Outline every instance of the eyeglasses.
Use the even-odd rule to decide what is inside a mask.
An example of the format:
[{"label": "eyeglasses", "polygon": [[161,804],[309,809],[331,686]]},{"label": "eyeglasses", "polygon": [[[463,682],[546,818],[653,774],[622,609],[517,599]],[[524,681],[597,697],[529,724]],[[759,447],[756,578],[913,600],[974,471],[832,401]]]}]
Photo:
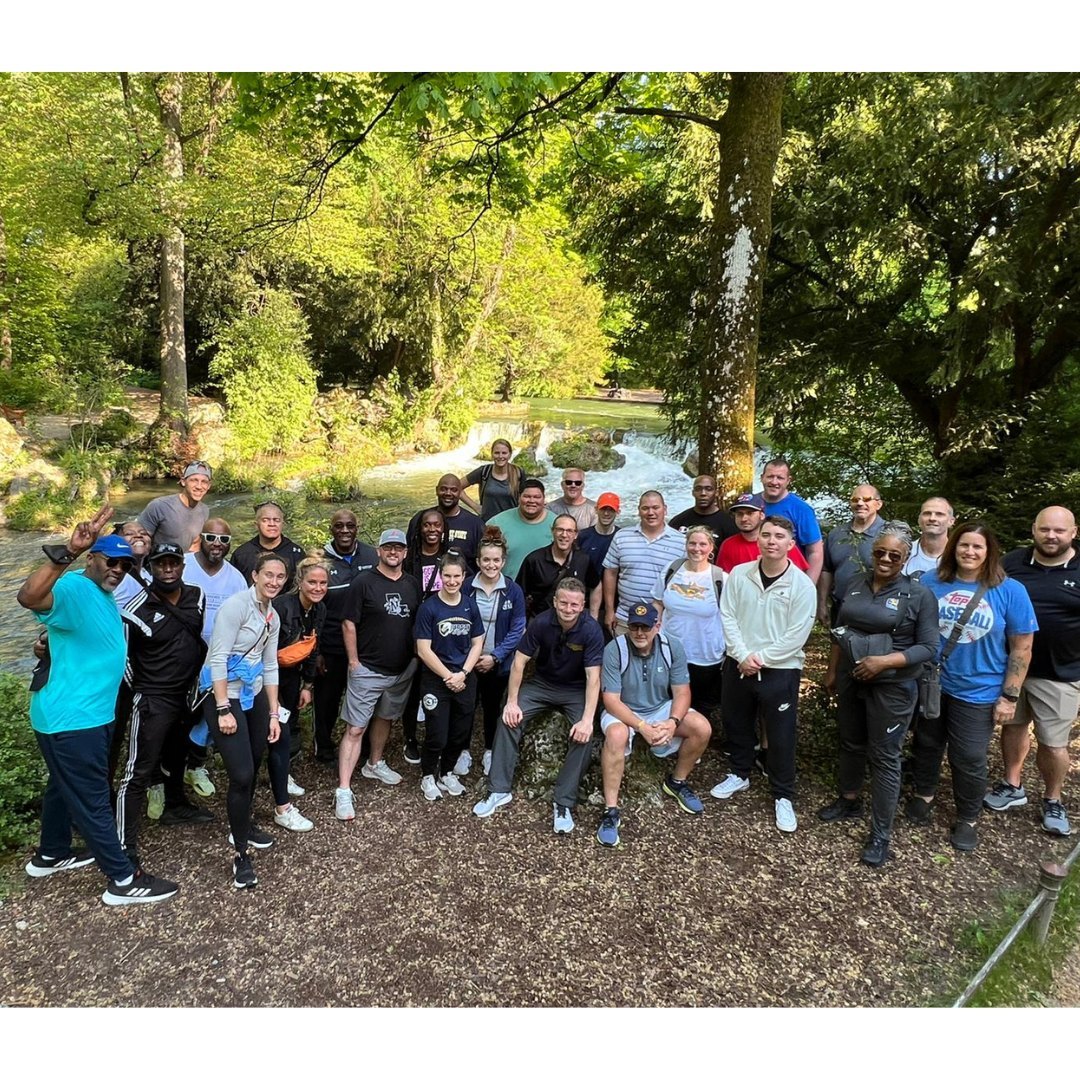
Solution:
[{"label": "eyeglasses", "polygon": [[871,554],[875,559],[892,563],[899,563],[903,561],[904,556],[900,552],[878,549],[874,549]]},{"label": "eyeglasses", "polygon": [[553,533],[558,534],[567,534],[574,535],[578,532],[577,528],[571,527],[563,527],[561,528],[553,528]]},{"label": "eyeglasses", "polygon": [[231,534],[221,534],[204,532],[201,535],[202,540],[209,544],[220,543],[228,546],[231,542]]},{"label": "eyeglasses", "polygon": [[579,487],[583,486],[584,482],[583,480],[564,480],[563,483],[567,486]]}]

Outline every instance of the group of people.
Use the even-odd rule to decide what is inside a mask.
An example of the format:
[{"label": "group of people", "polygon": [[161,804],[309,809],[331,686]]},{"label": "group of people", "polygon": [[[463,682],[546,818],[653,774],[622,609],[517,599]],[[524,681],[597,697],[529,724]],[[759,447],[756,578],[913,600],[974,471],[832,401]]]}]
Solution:
[{"label": "group of people", "polygon": [[[234,549],[232,528],[205,505],[213,470],[200,460],[185,467],[178,494],[154,499],[138,517],[106,535],[109,507],[76,528],[66,544],[43,546],[48,561],[28,577],[17,597],[43,623],[30,717],[49,770],[39,849],[25,869],[36,878],[96,862],[109,881],[102,900],[113,905],[167,900],[179,887],[142,869],[138,827],[145,807],[163,825],[210,824],[214,816],[187,793],[214,794],[207,763],[211,744],[224,765],[233,884],[244,889],[258,882],[250,852],[275,843],[253,816],[256,781],[265,756],[276,826],[299,833],[314,827],[292,800],[303,795],[290,766],[301,751],[300,710],[313,706],[313,756],[337,771],[333,813],[343,823],[355,818],[354,776],[396,787],[404,778],[386,758],[395,724],[425,800],[464,796],[471,770],[475,713],[481,713],[486,794],[472,809],[483,819],[511,801],[517,760],[531,721],[551,710],[567,717],[566,752],[553,789],[553,831],[571,833],[582,781],[598,747],[604,805],[595,839],[606,847],[620,844],[622,780],[636,738],[664,762],[661,789],[682,811],[699,816],[705,807],[689,782],[721,717],[729,770],[709,793],[723,801],[747,789],[757,767],[768,779],[777,829],[796,832],[796,734],[804,648],[816,620],[833,635],[825,688],[837,696],[838,797],[817,812],[825,823],[862,818],[861,794],[869,770],[870,828],[860,859],[873,867],[886,862],[900,799],[905,738],[913,730],[907,821],[929,823],[947,750],[957,811],[949,837],[959,851],[974,849],[981,808],[1002,812],[1028,802],[1021,775],[1034,723],[1046,831],[1069,835],[1062,793],[1080,695],[1080,580],[1074,516],[1062,506],[1043,509],[1033,527],[1034,545],[1001,557],[994,534],[979,521],[956,525],[951,505],[937,496],[922,504],[917,540],[905,523],[883,520],[877,489],[861,484],[851,495],[851,520],[823,536],[812,508],[791,491],[787,462],[768,462],[759,493],[745,492],[724,508],[713,476],[693,480],[693,506],[672,518],[659,491],[640,495],[636,523],[618,528],[619,495],[585,496],[582,470],[565,469],[557,499],[510,460],[513,450],[499,439],[488,466],[437,481],[434,504],[364,545],[352,510],[334,512],[325,548],[309,554],[285,535],[283,508],[269,500],[255,507],[256,535]],[[988,790],[988,746],[999,723],[1006,774]],[[73,825],[88,849],[72,848]],[[64,573],[85,552],[85,568]]]}]

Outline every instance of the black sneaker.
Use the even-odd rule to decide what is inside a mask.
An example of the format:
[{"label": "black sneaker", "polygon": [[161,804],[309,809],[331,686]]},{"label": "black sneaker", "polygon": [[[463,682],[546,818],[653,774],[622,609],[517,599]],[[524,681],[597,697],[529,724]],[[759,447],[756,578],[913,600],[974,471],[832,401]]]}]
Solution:
[{"label": "black sneaker", "polygon": [[906,802],[904,812],[905,819],[910,823],[916,825],[928,825],[931,819],[933,804],[913,794]]},{"label": "black sneaker", "polygon": [[163,811],[158,823],[163,826],[169,826],[212,823],[215,819],[211,812],[201,807],[186,802],[171,806],[167,806]]},{"label": "black sneaker", "polygon": [[957,821],[952,827],[950,834],[950,842],[955,849],[962,852],[969,852],[974,850],[978,843],[978,835],[974,825],[963,821]]},{"label": "black sneaker", "polygon": [[252,865],[250,857],[246,854],[237,854],[233,860],[234,878],[234,887],[239,889],[246,888],[254,888],[257,884],[258,880]]},{"label": "black sneaker", "polygon": [[146,903],[153,903],[169,899],[179,891],[179,887],[176,883],[155,877],[139,868],[128,885],[122,886],[112,881],[102,896],[102,901],[109,906],[119,906]]},{"label": "black sneaker", "polygon": [[94,856],[84,849],[72,850],[70,855],[59,857],[46,856],[37,852],[25,866],[25,870],[28,875],[35,878],[45,877],[61,871],[75,869],[89,865],[95,862]]},{"label": "black sneaker", "polygon": [[818,810],[817,817],[824,822],[835,822],[835,821],[856,819],[862,817],[862,804],[860,799],[849,799],[839,795],[836,800]]},{"label": "black sneaker", "polygon": [[[249,827],[248,842],[249,846],[259,850],[263,850],[268,849],[274,845],[275,841],[275,837],[259,828],[253,822]],[[228,838],[229,844],[235,846],[234,837],[231,831]]]},{"label": "black sneaker", "polygon": [[406,741],[403,755],[406,762],[410,764],[419,764],[421,760],[418,744],[414,739]]},{"label": "black sneaker", "polygon": [[861,862],[872,867],[881,867],[890,856],[888,839],[872,834],[868,839],[861,853]]}]

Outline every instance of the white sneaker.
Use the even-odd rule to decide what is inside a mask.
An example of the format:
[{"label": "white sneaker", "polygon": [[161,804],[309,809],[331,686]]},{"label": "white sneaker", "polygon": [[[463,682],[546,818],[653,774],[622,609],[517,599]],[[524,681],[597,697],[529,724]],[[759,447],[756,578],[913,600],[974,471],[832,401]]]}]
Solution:
[{"label": "white sneaker", "polygon": [[775,819],[777,828],[782,832],[791,833],[797,830],[797,820],[791,801],[785,798],[775,800]]},{"label": "white sneaker", "polygon": [[392,769],[383,758],[377,764],[373,765],[369,762],[364,765],[361,770],[361,776],[370,779],[376,779],[387,785],[398,785],[402,780],[402,776]]},{"label": "white sneaker", "polygon": [[290,831],[301,832],[310,831],[314,827],[313,822],[302,815],[295,806],[290,805],[289,809],[283,814],[274,813],[274,823]]},{"label": "white sneaker", "polygon": [[335,815],[338,820],[347,821],[353,820],[355,816],[354,808],[353,795],[351,789],[336,788],[335,793]]},{"label": "white sneaker", "polygon": [[296,782],[291,774],[287,778],[287,792],[290,796],[297,797],[302,796],[306,794],[306,790],[298,784]]},{"label": "white sneaker", "polygon": [[461,777],[467,776],[473,764],[473,760],[470,751],[466,749],[461,752],[457,761],[454,766],[452,771],[456,776]]},{"label": "white sneaker", "polygon": [[164,784],[152,785],[148,790],[148,800],[147,815],[152,820],[159,820],[164,810]]},{"label": "white sneaker", "polygon": [[200,767],[185,769],[184,780],[197,794],[203,797],[212,797],[216,791],[215,786],[208,776],[208,770],[204,767]]},{"label": "white sneaker", "polygon": [[421,782],[421,791],[427,801],[436,801],[442,797],[442,790],[433,775],[428,774],[422,777]]},{"label": "white sneaker", "polygon": [[482,767],[483,775],[487,776],[489,774],[492,761],[492,750],[485,750],[482,759]]},{"label": "white sneaker", "polygon": [[570,809],[555,804],[553,810],[553,828],[555,833],[567,834],[573,831],[574,825],[574,821]]},{"label": "white sneaker", "polygon": [[725,780],[714,786],[710,792],[711,796],[718,799],[726,799],[738,792],[748,789],[750,785],[749,779],[739,777],[734,774],[728,774]]},{"label": "white sneaker", "polygon": [[473,812],[477,817],[484,818],[491,816],[498,808],[509,803],[512,799],[512,794],[508,792],[491,792],[485,799],[474,805]]},{"label": "white sneaker", "polygon": [[448,773],[441,778],[439,784],[446,792],[452,796],[459,796],[464,794],[466,789],[454,773]]}]

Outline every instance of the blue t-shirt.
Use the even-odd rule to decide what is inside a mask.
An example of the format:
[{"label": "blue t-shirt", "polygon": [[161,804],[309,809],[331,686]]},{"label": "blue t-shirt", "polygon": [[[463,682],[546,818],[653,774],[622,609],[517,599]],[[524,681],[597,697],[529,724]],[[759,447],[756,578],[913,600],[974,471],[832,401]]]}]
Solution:
[{"label": "blue t-shirt", "polygon": [[117,694],[126,663],[126,645],[119,611],[111,593],[102,589],[80,570],[66,573],[52,586],[52,609],[34,614],[49,630],[50,672],[46,686],[30,695],[30,717],[33,730],[46,734],[88,729],[111,723],[114,718]]},{"label": "blue t-shirt", "polygon": [[461,671],[472,645],[472,638],[484,635],[484,626],[477,605],[471,597],[462,596],[457,605],[450,605],[444,602],[438,594],[433,594],[421,605],[415,623],[415,638],[430,640],[432,650],[441,662],[453,672]]},{"label": "blue t-shirt", "polygon": [[[1008,579],[987,591],[963,630],[959,640],[942,669],[941,686],[945,693],[972,704],[992,704],[1000,695],[1004,681],[1008,652],[1007,636],[1036,632],[1038,628],[1035,612],[1025,589],[1019,582]],[[938,658],[953,629],[977,589],[977,583],[960,581],[941,582],[935,571],[928,571],[920,580],[920,584],[931,590],[938,600],[939,634]]]},{"label": "blue t-shirt", "polygon": [[538,677],[564,687],[583,688],[586,680],[585,668],[602,666],[604,645],[603,633],[597,621],[585,611],[569,631],[563,631],[554,610],[549,609],[537,616],[529,623],[517,651],[536,659],[536,673]]},{"label": "blue t-shirt", "polygon": [[788,518],[794,525],[796,543],[805,556],[807,545],[821,542],[823,538],[814,511],[806,501],[793,493],[789,493],[776,503],[766,501],[765,512],[766,516],[778,516]]}]

